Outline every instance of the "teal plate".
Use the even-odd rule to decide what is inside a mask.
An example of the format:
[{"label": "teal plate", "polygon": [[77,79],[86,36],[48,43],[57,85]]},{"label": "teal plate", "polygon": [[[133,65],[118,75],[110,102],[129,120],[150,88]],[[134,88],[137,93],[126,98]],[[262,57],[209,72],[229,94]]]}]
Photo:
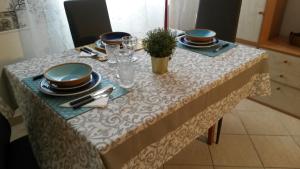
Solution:
[{"label": "teal plate", "polygon": [[214,31],[206,29],[194,29],[196,30],[192,30],[186,31],[186,35],[191,37],[198,38],[212,38],[216,36],[216,33]]}]

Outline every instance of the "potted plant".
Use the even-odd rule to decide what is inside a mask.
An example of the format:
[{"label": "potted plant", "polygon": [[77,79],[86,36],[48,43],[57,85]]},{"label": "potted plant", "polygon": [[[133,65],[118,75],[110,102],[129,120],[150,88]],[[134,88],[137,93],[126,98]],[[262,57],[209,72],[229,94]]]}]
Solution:
[{"label": "potted plant", "polygon": [[142,40],[143,46],[145,51],[150,54],[151,58],[152,66],[152,70],[154,73],[161,74],[166,73],[168,70],[168,63],[173,52],[176,46],[176,36],[172,35],[171,31],[167,31],[163,29],[159,28],[153,30],[148,32],[145,39]]}]

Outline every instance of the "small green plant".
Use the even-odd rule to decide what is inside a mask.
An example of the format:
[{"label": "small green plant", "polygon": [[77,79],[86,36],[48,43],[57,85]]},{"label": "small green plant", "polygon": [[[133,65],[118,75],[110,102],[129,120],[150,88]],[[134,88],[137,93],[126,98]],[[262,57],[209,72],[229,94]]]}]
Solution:
[{"label": "small green plant", "polygon": [[151,55],[153,57],[160,57],[158,58],[166,57],[170,56],[173,52],[176,46],[176,39],[174,35],[172,35],[171,31],[165,31],[165,30],[161,28],[157,28],[148,32],[146,38],[142,40],[143,46],[145,51]]}]

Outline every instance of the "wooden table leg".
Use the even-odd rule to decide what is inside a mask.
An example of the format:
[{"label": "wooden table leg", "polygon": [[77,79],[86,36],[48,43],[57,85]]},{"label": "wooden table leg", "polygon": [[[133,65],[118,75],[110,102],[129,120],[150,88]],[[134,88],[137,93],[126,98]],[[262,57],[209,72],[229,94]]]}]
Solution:
[{"label": "wooden table leg", "polygon": [[220,143],[219,142],[221,131],[222,126],[223,116],[218,122],[217,133],[216,144]]},{"label": "wooden table leg", "polygon": [[210,145],[213,143],[214,137],[215,125],[213,125],[213,126],[209,128],[208,133],[208,137],[207,144]]}]

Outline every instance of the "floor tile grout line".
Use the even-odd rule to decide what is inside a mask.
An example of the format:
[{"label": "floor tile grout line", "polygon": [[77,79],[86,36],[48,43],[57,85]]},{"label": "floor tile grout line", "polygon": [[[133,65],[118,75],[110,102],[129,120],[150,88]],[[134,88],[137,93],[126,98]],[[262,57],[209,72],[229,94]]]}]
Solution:
[{"label": "floor tile grout line", "polygon": [[[276,118],[279,122],[284,128],[287,131],[288,135],[292,136],[292,133],[290,131],[288,127],[286,127],[286,125],[284,123],[283,120],[281,120],[281,118],[278,117],[277,115]],[[278,113],[282,113],[282,114],[279,115],[282,116],[282,114],[287,115],[281,112]],[[284,117],[282,117],[283,119]]]},{"label": "floor tile grout line", "polygon": [[[287,135],[276,135],[264,134],[266,135],[262,134],[261,135],[257,134],[249,134],[249,133],[246,127],[245,126],[244,122],[241,118],[238,112],[236,112],[236,114],[240,120],[242,124],[245,129],[246,133],[248,133],[248,137],[250,137],[250,140],[254,148],[254,149],[256,152],[261,163],[264,168],[269,168],[267,167],[265,167],[260,155],[259,154],[257,149],[251,136],[280,136],[291,137],[291,138],[298,147],[300,147],[300,146],[296,141],[294,138],[294,136],[279,117],[280,116],[282,115],[280,114],[275,116],[275,119],[278,120],[281,125],[285,130],[287,133]],[[282,169],[282,167],[280,168],[281,167],[268,167],[270,168],[275,168]],[[283,112],[279,112],[277,113],[281,113]],[[288,169],[288,167],[284,167],[286,168]],[[294,169],[296,168],[292,168],[290,169]],[[283,116],[282,118],[284,118]]]},{"label": "floor tile grout line", "polygon": [[[296,145],[300,148],[300,143],[299,143],[296,141],[295,136],[291,135],[293,136],[290,136]],[[300,167],[299,166],[299,168],[300,168]]]},{"label": "floor tile grout line", "polygon": [[240,116],[239,115],[238,113],[237,115],[239,119],[240,119],[242,124],[244,127],[248,137],[249,138],[252,145],[257,155],[258,159],[259,159],[262,166],[263,168],[264,166],[264,164],[261,157],[260,156],[256,147],[251,137],[251,136],[246,128],[244,123]]},{"label": "floor tile grout line", "polygon": [[[284,123],[284,122],[280,119],[285,117],[278,117],[284,115],[285,115],[291,118],[296,118],[288,114],[278,111],[273,112],[273,110],[271,111],[266,111],[269,113],[277,113],[279,114],[275,116],[275,118],[281,125],[285,130],[287,133],[287,135],[292,136],[293,136],[293,134],[289,129]],[[264,107],[264,108],[268,108],[268,107],[262,104],[258,103],[255,102],[248,99],[247,100],[249,101]],[[239,113],[235,112],[234,114],[235,114],[239,117],[242,122],[244,121],[240,118]],[[244,112],[248,113],[248,111],[246,110],[239,110],[242,111],[246,111]],[[243,122],[243,125],[247,132],[247,130],[245,126]],[[249,111],[250,114],[252,112],[250,111]],[[254,134],[249,134],[252,135]],[[263,111],[262,109],[261,111]],[[284,134],[283,136],[285,136]]]},{"label": "floor tile grout line", "polygon": [[254,147],[254,151],[255,150],[258,157],[262,165],[262,167],[264,167],[265,168],[262,158],[259,154],[259,153],[255,145],[253,140],[252,139],[251,135],[248,135],[249,138],[251,142],[253,147]]},{"label": "floor tile grout line", "polygon": [[213,145],[208,145],[207,143],[208,147],[209,153],[213,167],[215,169],[214,165],[214,161],[212,155],[210,148],[210,146],[211,146]]}]

